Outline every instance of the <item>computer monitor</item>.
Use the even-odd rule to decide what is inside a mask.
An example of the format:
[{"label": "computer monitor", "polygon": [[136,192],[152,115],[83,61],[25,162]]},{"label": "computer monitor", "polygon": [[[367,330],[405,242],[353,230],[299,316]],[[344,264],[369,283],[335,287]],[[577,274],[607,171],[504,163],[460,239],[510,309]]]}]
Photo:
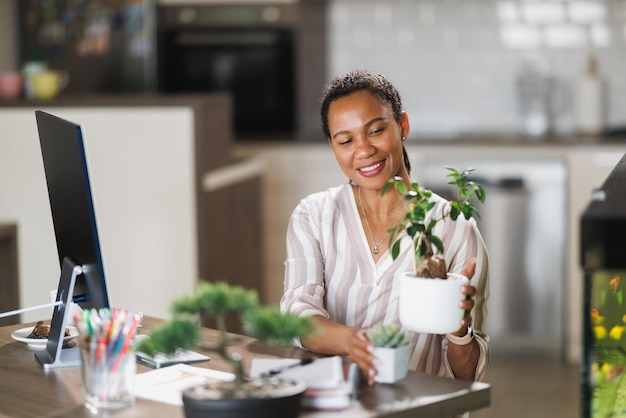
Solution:
[{"label": "computer monitor", "polygon": [[35,111],[36,118],[51,209],[61,271],[56,301],[61,303],[54,309],[51,323],[51,327],[46,350],[36,353],[36,357],[45,368],[65,367],[79,365],[80,361],[77,351],[61,350],[66,323],[68,322],[69,304],[72,300],[84,309],[109,307],[108,295],[97,229],[81,126],[42,111]]}]

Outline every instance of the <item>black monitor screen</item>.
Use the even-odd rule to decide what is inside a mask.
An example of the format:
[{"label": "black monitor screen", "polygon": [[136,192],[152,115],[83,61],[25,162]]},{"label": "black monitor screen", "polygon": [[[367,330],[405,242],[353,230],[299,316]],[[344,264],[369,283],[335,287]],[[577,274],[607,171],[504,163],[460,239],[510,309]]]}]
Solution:
[{"label": "black monitor screen", "polygon": [[81,128],[80,126],[42,111],[35,111],[40,141],[60,265],[64,258],[69,258],[73,263],[82,266],[83,272],[76,280],[73,298],[83,309],[109,307],[108,297],[91,192]]}]

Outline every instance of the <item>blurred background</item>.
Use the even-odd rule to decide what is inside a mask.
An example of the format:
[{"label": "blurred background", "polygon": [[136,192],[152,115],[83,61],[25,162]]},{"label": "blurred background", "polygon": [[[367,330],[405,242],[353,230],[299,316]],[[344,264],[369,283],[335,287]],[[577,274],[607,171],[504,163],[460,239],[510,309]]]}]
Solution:
[{"label": "blurred background", "polygon": [[576,131],[576,92],[578,83],[587,74],[590,58],[595,57],[598,63],[597,69],[606,83],[608,112],[606,123],[613,128],[619,128],[626,119],[626,106],[620,99],[626,86],[621,76],[625,69],[625,35],[624,31],[626,4],[621,1],[441,1],[331,1],[329,27],[329,70],[332,75],[357,66],[371,68],[386,74],[400,86],[408,113],[412,115],[412,133],[417,136],[440,136],[522,132],[530,133],[526,111],[534,100],[545,100],[546,109],[551,113],[551,129],[558,134],[570,134]]},{"label": "blurred background", "polygon": [[[582,117],[577,102],[585,78],[593,74],[602,80],[603,126],[611,133],[623,129],[626,119],[626,105],[620,99],[626,92],[624,73],[626,3],[621,0],[382,0],[228,0],[141,0],[93,1],[32,0],[20,2],[1,0],[2,48],[0,71],[20,70],[29,60],[46,60],[51,66],[72,72],[67,91],[175,91],[233,89],[235,79],[241,103],[267,86],[252,83],[259,80],[279,90],[272,95],[284,117],[284,122],[253,120],[245,104],[238,105],[238,133],[285,132],[307,139],[317,133],[316,114],[311,115],[323,80],[360,66],[385,74],[399,87],[413,122],[412,136],[418,139],[467,135],[524,133],[537,136],[547,131],[561,135],[574,135]],[[211,56],[213,64],[199,62]]]},{"label": "blurred background", "polygon": [[[493,262],[488,328],[497,354],[492,377],[502,383],[524,374],[528,380],[499,395],[523,410],[528,398],[512,396],[537,384],[535,378],[542,370],[557,380],[543,380],[543,393],[565,387],[558,405],[571,404],[562,414],[544,405],[539,413],[519,416],[573,416],[572,387],[578,387],[576,368],[582,354],[582,272],[579,266],[579,217],[592,195],[625,152],[626,131],[626,0],[91,0],[0,0],[0,73],[16,73],[27,79],[34,62],[67,72],[70,82],[56,93],[60,99],[80,95],[96,95],[228,93],[233,99],[232,141],[228,157],[259,161],[263,167],[262,186],[257,209],[261,228],[259,282],[266,303],[277,303],[281,297],[286,225],[291,211],[303,196],[345,182],[319,130],[318,99],[324,84],[335,76],[355,68],[366,68],[385,75],[399,90],[412,125],[407,147],[413,166],[412,177],[446,195],[443,166],[476,167],[478,179],[488,188],[488,201],[481,211],[480,226]],[[519,352],[541,355],[531,361],[509,358]],[[25,84],[15,103],[34,99]],[[0,102],[5,109],[13,106],[9,98]]]}]

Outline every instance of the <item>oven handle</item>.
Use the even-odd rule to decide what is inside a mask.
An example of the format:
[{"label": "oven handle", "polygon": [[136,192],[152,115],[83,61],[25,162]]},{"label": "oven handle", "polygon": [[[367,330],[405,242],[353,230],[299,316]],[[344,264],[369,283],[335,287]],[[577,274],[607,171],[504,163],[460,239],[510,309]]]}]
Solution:
[{"label": "oven handle", "polygon": [[271,46],[278,43],[278,35],[270,33],[257,33],[251,34],[241,33],[237,34],[231,33],[179,33],[174,40],[174,45],[185,46],[211,46],[215,47],[230,46]]}]

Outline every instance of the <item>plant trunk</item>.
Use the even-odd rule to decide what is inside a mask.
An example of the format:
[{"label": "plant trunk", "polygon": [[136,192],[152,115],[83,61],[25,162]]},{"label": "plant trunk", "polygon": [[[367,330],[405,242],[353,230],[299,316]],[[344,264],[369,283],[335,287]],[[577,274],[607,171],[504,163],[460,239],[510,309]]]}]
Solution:
[{"label": "plant trunk", "polygon": [[239,353],[235,353],[229,354],[227,350],[228,344],[228,337],[226,333],[226,328],[225,317],[222,315],[216,315],[217,323],[220,334],[220,338],[219,345],[213,351],[217,352],[220,356],[230,364],[233,370],[235,376],[234,385],[235,389],[237,390],[241,388],[244,382],[243,373],[243,366],[241,356]]},{"label": "plant trunk", "polygon": [[416,277],[427,278],[439,278],[446,279],[447,277],[445,257],[441,254],[434,254],[432,248],[432,244],[426,240],[427,252],[415,266],[415,273]]}]

